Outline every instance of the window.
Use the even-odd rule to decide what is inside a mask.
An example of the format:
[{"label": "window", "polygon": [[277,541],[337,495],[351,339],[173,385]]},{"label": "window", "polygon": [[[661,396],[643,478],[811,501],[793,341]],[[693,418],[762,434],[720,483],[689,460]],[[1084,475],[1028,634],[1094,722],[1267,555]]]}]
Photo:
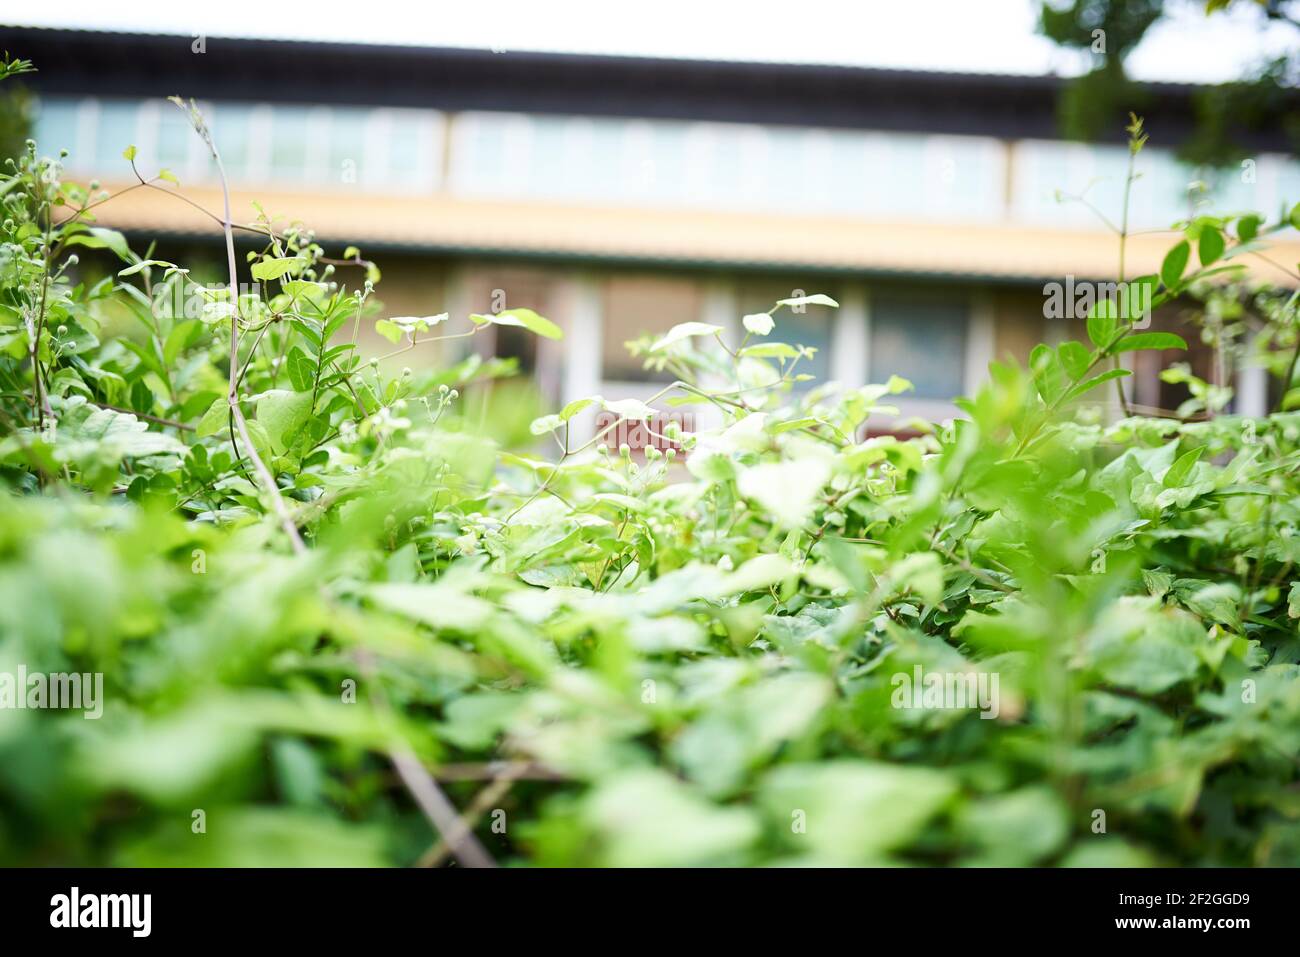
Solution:
[{"label": "window", "polygon": [[78,114],[77,105],[69,100],[41,100],[37,117],[35,137],[42,155],[57,157],[60,150],[67,148],[71,154],[67,161],[69,165],[77,164],[83,158],[79,155],[78,130]]},{"label": "window", "polygon": [[368,179],[373,174],[368,161],[366,129],[367,111],[352,108],[334,109],[329,137],[329,175],[331,179],[346,186],[353,187]]},{"label": "window", "polygon": [[534,172],[532,163],[534,131],[530,118],[522,114],[468,112],[457,115],[451,126],[451,185],[455,192],[468,195],[504,197],[528,194]]},{"label": "window", "polygon": [[[198,103],[219,146],[225,169],[235,187],[271,185],[298,188],[364,188],[388,192],[431,191],[439,183],[439,113],[430,110],[291,105],[224,101]],[[130,170],[121,153],[130,145],[138,147],[136,165],[145,176],[167,168],[187,183],[216,181],[216,168],[183,112],[164,102],[51,96],[40,98],[35,135],[44,153],[54,156],[63,147],[71,152],[65,164],[73,174],[130,179]]]},{"label": "window", "polygon": [[156,152],[158,164],[161,168],[170,169],[184,180],[188,178],[191,153],[199,142],[185,114],[179,109],[168,103],[162,103],[159,108],[157,129]]},{"label": "window", "polygon": [[311,138],[310,122],[308,112],[302,108],[278,106],[274,107],[271,158],[271,173],[275,179],[302,182],[306,177],[308,169]]},{"label": "window", "polygon": [[[386,169],[381,183],[392,189],[430,192],[439,185],[441,177],[440,160],[437,154],[435,131],[436,127],[435,114],[429,111],[404,109],[387,111],[391,116],[392,137],[387,146]],[[369,111],[352,111],[360,116]]]},{"label": "window", "polygon": [[[826,381],[829,377],[831,336],[835,310],[826,306],[809,305],[795,308],[782,307],[774,312],[775,327],[764,341],[806,346],[817,350],[813,357],[799,360],[796,374],[809,374],[815,377],[813,381],[800,384],[805,387]],[[835,292],[812,280],[786,284],[764,283],[742,284],[738,298],[738,307],[741,315],[766,312],[779,300],[817,292],[825,293],[834,298]]]},{"label": "window", "polygon": [[630,276],[613,278],[604,283],[604,326],[602,340],[602,379],[635,382],[670,382],[674,378],[669,372],[657,373],[641,368],[643,360],[631,357],[625,343],[645,335],[661,335],[678,323],[699,320],[702,303],[698,285],[695,281],[651,276],[641,277]]},{"label": "window", "polygon": [[471,112],[456,117],[451,154],[457,191],[499,196],[523,196],[567,202],[636,202],[723,209],[996,221],[1004,216],[1005,160],[1002,143],[990,137],[852,131],[778,125]]},{"label": "window", "polygon": [[[528,308],[554,320],[552,306],[558,304],[551,279],[544,272],[504,267],[478,270],[465,278],[463,289],[469,313],[492,314],[514,308]],[[562,351],[557,347],[547,348],[549,342],[521,328],[505,325],[491,325],[468,341],[485,357],[493,356],[504,359],[515,359],[522,374],[535,376],[545,393],[556,392],[558,371],[543,361]]]},{"label": "window", "polygon": [[882,384],[892,375],[899,375],[913,383],[916,391],[906,394],[920,398],[948,400],[963,392],[967,337],[968,308],[960,302],[889,294],[872,298],[870,314],[869,381]]},{"label": "window", "polygon": [[[1056,201],[1057,190],[1069,197],[1083,193],[1090,204],[1115,220],[1123,204],[1123,188],[1129,158],[1126,147],[1111,145],[1089,145],[1069,142],[1026,140],[1015,145],[1013,205],[1016,218],[1026,223],[1094,229],[1102,228],[1095,213],[1079,202]],[[1295,172],[1297,165],[1279,156],[1262,155],[1252,160],[1255,179],[1243,178],[1244,168],[1231,168],[1216,173],[1183,164],[1170,150],[1148,146],[1138,156],[1134,169],[1141,178],[1130,199],[1130,226],[1134,228],[1162,228],[1190,213],[1189,183],[1198,180],[1209,185],[1209,208],[1271,208],[1287,194],[1274,194],[1270,185]]]},{"label": "window", "polygon": [[[222,103],[214,108],[209,119],[213,135],[217,142],[227,174],[236,184],[254,177],[254,170],[261,165],[257,160],[252,127],[252,108],[246,105]],[[187,135],[195,136],[191,128]]]},{"label": "window", "polygon": [[130,176],[129,166],[123,158],[123,152],[128,147],[139,142],[138,117],[140,103],[133,101],[104,101],[99,104],[99,115],[95,138],[94,163],[100,170],[121,171],[125,176]]}]

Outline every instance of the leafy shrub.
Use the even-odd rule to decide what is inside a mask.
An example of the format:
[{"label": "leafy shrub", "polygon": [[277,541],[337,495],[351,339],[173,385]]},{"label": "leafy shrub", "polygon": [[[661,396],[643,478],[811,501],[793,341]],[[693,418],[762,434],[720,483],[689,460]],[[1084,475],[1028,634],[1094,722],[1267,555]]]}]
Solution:
[{"label": "leafy shrub", "polygon": [[[743,342],[696,322],[637,347],[649,363],[678,377],[657,399],[712,408],[720,427],[661,437],[685,450],[639,458],[571,435],[574,418],[604,408],[624,422],[647,420],[649,405],[592,397],[532,423],[559,451],[498,447],[460,413],[461,393],[502,370],[473,360],[445,370],[394,373],[357,355],[354,329],[371,318],[378,271],[354,250],[331,260],[306,229],[252,223],[254,297],[198,285],[184,268],[130,252],[123,237],[94,223],[101,196],[69,183],[32,145],[4,174],[0,290],[0,471],[0,671],[102,673],[102,713],[0,709],[0,859],[27,864],[430,864],[444,861],[600,865],[765,864],[1300,864],[1300,723],[1297,468],[1300,414],[1102,420],[1089,402],[1124,373],[1113,361],[1128,350],[1179,347],[1176,335],[1136,331],[1106,302],[1088,320],[1089,341],[1037,347],[1028,368],[999,362],[956,422],[861,439],[867,420],[909,384],[805,387],[803,348],[770,342],[771,317],[746,317]],[[1237,216],[1190,221],[1161,275],[1136,279],[1163,304],[1284,224]],[[502,322],[555,338],[561,330],[527,309],[457,321],[442,315],[381,321],[397,352]],[[984,709],[927,706],[925,675],[998,682]],[[74,257],[89,248],[122,260],[115,274],[93,284],[78,278]],[[1294,296],[1272,316],[1281,337],[1294,336]]]}]

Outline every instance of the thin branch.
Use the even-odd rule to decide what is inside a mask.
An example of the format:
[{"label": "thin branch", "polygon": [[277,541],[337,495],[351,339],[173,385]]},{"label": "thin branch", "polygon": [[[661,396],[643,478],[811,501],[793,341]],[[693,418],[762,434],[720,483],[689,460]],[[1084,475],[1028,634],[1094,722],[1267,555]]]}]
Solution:
[{"label": "thin branch", "polygon": [[[521,761],[517,766],[509,766],[479,792],[461,816],[458,823],[462,831],[457,833],[458,838],[462,833],[469,834],[484,814],[495,807],[510,789],[518,778],[529,766]],[[454,843],[450,837],[436,843],[420,857],[415,866],[432,868],[440,865],[448,856]]]},{"label": "thin branch", "polygon": [[[239,400],[240,369],[238,348],[239,342],[238,282],[235,251],[232,228],[228,182],[217,146],[196,107],[191,103],[189,111],[197,133],[205,140],[215,160],[221,184],[224,204],[224,217],[222,221],[227,253],[231,301],[235,307],[231,316],[231,338],[228,400],[233,424],[245,448],[246,453],[266,492],[295,553],[302,554],[306,549],[297,527],[285,503],[275,478],[261,457],[252,441]],[[174,102],[181,106],[181,101],[177,97]]]},{"label": "thin branch", "polygon": [[195,431],[195,427],[186,423],[108,404],[92,400],[91,404],[103,409],[131,415],[160,425],[172,427],[184,431]]},{"label": "thin branch", "polygon": [[[404,740],[399,738],[398,742],[385,749],[394,769],[426,818],[464,867],[491,868],[496,866],[495,862],[475,837],[470,827],[466,827],[455,807]],[[381,682],[377,680],[371,656],[363,650],[357,656],[361,669],[374,691],[373,699],[377,712],[391,722],[392,712]]]}]

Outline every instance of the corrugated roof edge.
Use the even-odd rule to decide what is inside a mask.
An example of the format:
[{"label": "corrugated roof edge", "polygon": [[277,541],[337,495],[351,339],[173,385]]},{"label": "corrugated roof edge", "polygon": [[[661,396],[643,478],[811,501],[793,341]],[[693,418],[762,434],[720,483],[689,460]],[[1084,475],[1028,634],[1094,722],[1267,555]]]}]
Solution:
[{"label": "corrugated roof edge", "polygon": [[[827,63],[799,60],[745,59],[718,59],[684,56],[680,57],[511,49],[508,54],[562,64],[637,64],[649,66],[691,65],[725,67],[786,68],[817,73],[864,75],[900,80],[941,78],[957,82],[970,79],[999,80],[1022,84],[1027,80],[1040,82],[1054,90],[1071,77],[1056,74],[930,69],[905,69],[842,63]],[[488,48],[459,45],[444,46],[356,41],[351,42],[226,34],[208,34],[206,40],[255,45],[263,44],[306,50],[354,51],[382,55],[391,53],[454,54],[472,54],[486,59],[501,56]],[[109,36],[122,38],[173,39],[191,43],[193,36],[166,32],[103,29],[0,23],[0,31],[12,30],[33,31],[51,35]],[[1198,84],[1162,81],[1144,81],[1138,85],[1148,89],[1176,93],[1187,93],[1202,87]]]}]

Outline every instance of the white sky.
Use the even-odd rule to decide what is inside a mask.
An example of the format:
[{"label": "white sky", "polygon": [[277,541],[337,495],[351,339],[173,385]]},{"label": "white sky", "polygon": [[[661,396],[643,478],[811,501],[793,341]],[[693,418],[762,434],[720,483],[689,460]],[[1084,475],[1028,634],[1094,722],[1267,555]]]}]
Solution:
[{"label": "white sky", "polygon": [[[194,5],[142,0],[117,5],[99,0],[60,0],[56,3],[15,7],[0,15],[3,23],[194,35],[281,38],[716,59],[809,62],[911,69],[1011,73],[1078,73],[1080,60],[1035,34],[1035,0],[639,0],[372,0],[294,4],[276,0],[232,0]],[[1255,27],[1259,18],[1248,8],[1206,19],[1203,0],[1170,0],[1178,16],[1154,29],[1129,60],[1130,72],[1139,79],[1214,83],[1239,76],[1247,66],[1296,42],[1297,31],[1277,24],[1264,34]]]}]

